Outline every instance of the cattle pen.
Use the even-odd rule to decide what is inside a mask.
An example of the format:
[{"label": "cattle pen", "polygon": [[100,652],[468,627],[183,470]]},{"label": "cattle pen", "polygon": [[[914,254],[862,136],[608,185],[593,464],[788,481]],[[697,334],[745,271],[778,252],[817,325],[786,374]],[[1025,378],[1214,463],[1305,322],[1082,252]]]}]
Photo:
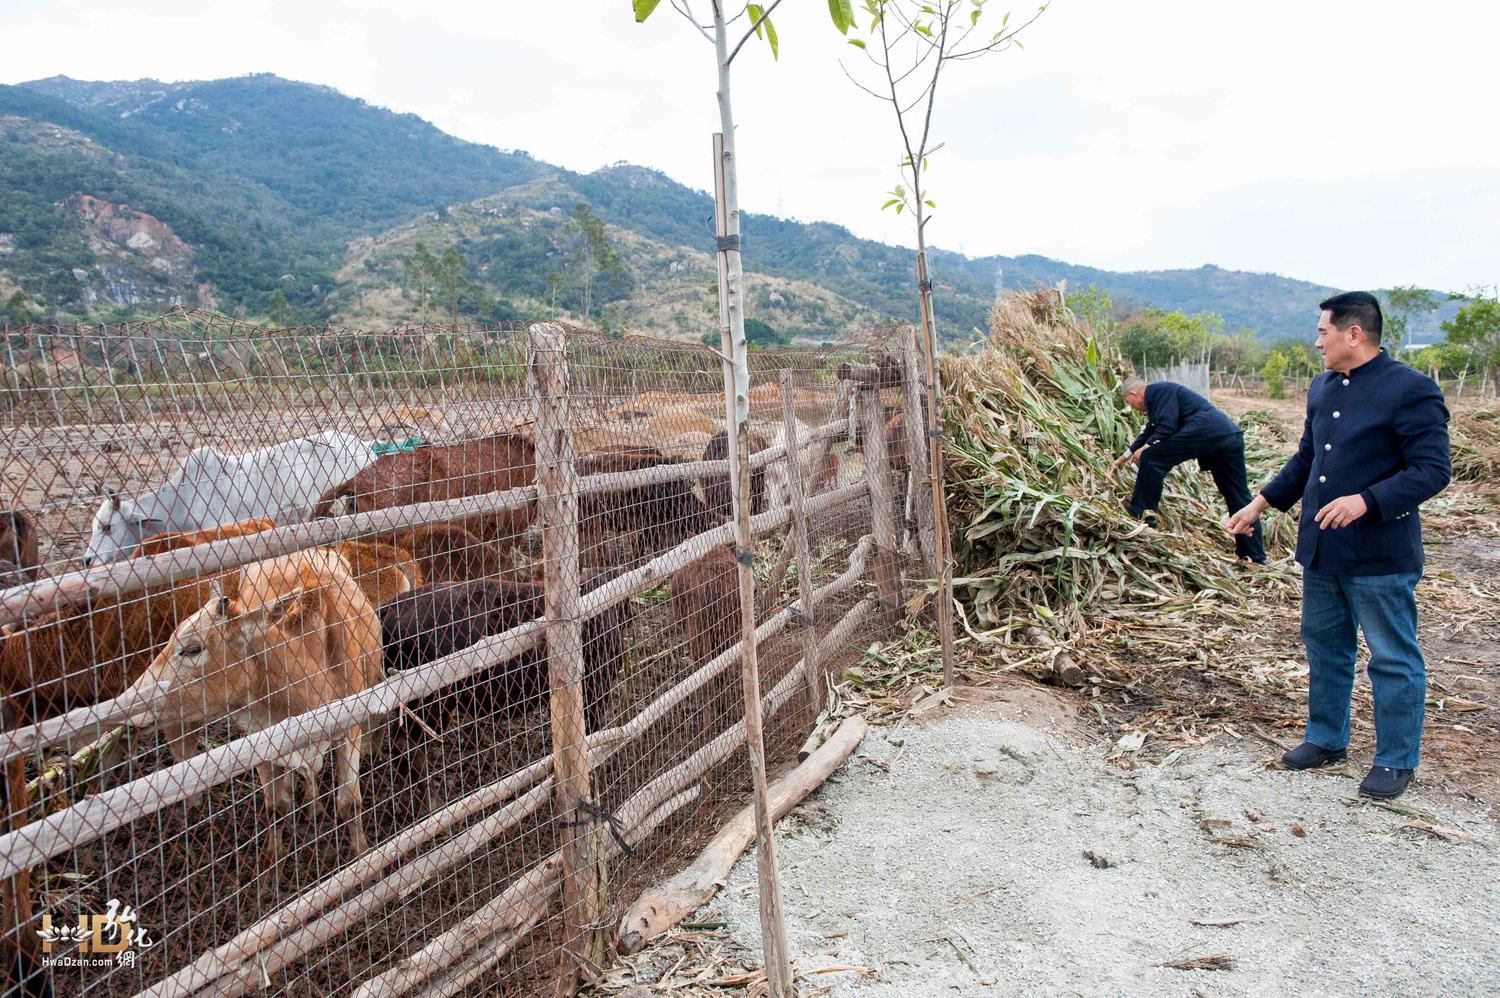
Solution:
[{"label": "cattle pen", "polygon": [[[742,652],[754,648],[767,759],[784,772],[829,737],[825,707],[844,669],[906,619],[928,614],[937,558],[922,405],[927,376],[912,327],[858,331],[830,346],[750,353],[752,549],[734,547],[722,358],[713,348],[637,337],[609,338],[560,323],[406,326],[376,333],[324,326],[272,330],[181,308],[149,324],[7,328],[0,366],[0,416],[5,422],[0,610],[6,784],[0,879],[5,886],[0,995],[411,995],[552,994],[560,972],[586,978],[651,931],[634,903],[690,863],[750,797]],[[753,624],[743,619],[737,572],[754,564]]]}]

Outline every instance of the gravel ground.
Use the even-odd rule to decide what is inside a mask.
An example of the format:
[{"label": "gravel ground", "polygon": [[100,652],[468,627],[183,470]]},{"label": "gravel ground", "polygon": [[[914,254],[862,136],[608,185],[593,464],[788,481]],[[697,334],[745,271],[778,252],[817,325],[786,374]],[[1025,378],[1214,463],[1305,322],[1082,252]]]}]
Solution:
[{"label": "gravel ground", "polygon": [[[1500,870],[1494,820],[1471,802],[1415,787],[1401,803],[1442,828],[1472,837],[1472,843],[1401,826],[1417,817],[1356,802],[1356,774],[1296,774],[1263,768],[1276,751],[1262,742],[1211,743],[1156,763],[1127,756],[1109,760],[1111,746],[1090,741],[1072,709],[1044,691],[1019,686],[984,697],[976,691],[923,725],[872,731],[849,764],[781,826],[778,837],[792,955],[803,975],[822,967],[860,965],[878,971],[862,978],[846,971],[808,979],[850,998],[943,995],[1150,995],[1155,996],[1500,994]],[[734,939],[759,952],[753,851],[735,867],[728,890],[697,918],[725,920]],[[1232,970],[1181,970],[1150,965],[1223,954]],[[1235,919],[1228,927],[1192,924]]]}]

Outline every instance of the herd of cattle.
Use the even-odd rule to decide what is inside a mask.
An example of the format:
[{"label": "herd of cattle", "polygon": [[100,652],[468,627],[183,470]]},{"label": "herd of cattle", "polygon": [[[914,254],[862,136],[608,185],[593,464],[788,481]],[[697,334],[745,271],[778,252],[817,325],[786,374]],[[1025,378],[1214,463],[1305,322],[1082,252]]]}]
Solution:
[{"label": "herd of cattle", "polygon": [[[114,597],[95,598],[0,629],[0,685],[7,727],[31,724],[135,690],[156,695],[131,726],[163,733],[178,761],[194,753],[205,726],[226,718],[245,733],[263,729],[542,616],[544,583],[527,553],[535,550],[534,508],[522,507],[455,522],[406,527]],[[516,489],[535,483],[535,446],[525,434],[505,433],[374,457],[367,441],[329,431],[238,456],[200,448],[161,486],[129,499],[107,491],[80,560],[85,567],[258,532],[282,524]],[[727,476],[648,483],[580,496],[579,517],[585,593],[619,574],[621,564],[653,555],[729,518],[731,506]],[[405,766],[422,808],[431,808],[426,739],[464,717],[516,714],[546,701],[547,657],[545,645],[428,696],[389,720],[391,761]],[[670,606],[690,655],[700,664],[735,642],[739,630],[735,559],[726,546],[673,574]],[[359,774],[366,733],[356,726],[337,739],[256,768],[265,803],[274,815],[291,813],[298,779],[315,779],[333,749],[337,810],[351,818],[349,845],[364,851]],[[607,721],[606,702],[626,657],[635,603],[627,600],[585,623],[585,697],[590,731]],[[18,585],[38,578],[42,566],[37,526],[24,512],[0,513],[0,584]],[[612,444],[577,458],[579,476],[635,470],[687,460],[644,445]],[[27,809],[21,758],[7,763],[10,827],[23,823]],[[827,448],[817,449],[820,456],[809,493],[836,482],[840,459]],[[752,475],[754,511],[781,500],[763,468]],[[728,440],[721,429],[704,447],[703,460],[723,460]],[[263,846],[273,865],[284,854],[278,830]],[[753,450],[769,446],[757,435]]]}]

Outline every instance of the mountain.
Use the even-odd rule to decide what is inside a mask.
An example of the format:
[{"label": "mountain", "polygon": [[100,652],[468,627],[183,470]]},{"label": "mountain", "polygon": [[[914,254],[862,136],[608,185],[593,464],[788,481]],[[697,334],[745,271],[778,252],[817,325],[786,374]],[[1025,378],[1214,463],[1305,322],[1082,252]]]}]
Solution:
[{"label": "mountain", "polygon": [[[567,219],[577,201],[586,201],[605,223],[622,265],[590,293],[591,322],[693,338],[713,326],[714,310],[703,307],[713,279],[710,197],[650,169],[621,164],[580,175],[528,156],[456,139],[413,115],[396,113],[319,86],[263,75],[200,82],[87,82],[58,77],[0,88],[0,297],[20,288],[55,318],[117,319],[154,313],[171,304],[198,304],[238,315],[266,316],[280,291],[290,316],[355,322],[399,321],[434,312],[403,266],[419,242],[436,254],[452,246],[467,259],[465,292],[448,296],[464,318],[499,318],[548,313],[555,306],[581,318],[578,238]],[[1118,273],[1032,256],[971,258],[938,250],[931,255],[940,330],[953,337],[983,326],[996,289],[1067,280],[1072,289],[1098,285],[1124,305],[1218,312],[1232,329],[1247,326],[1269,336],[1306,332],[1309,303],[1334,290],[1282,277],[1216,268]],[[846,325],[912,314],[915,292],[911,251],[854,236],[842,226],[749,213],[742,221],[751,313],[783,333],[829,340]]]}]

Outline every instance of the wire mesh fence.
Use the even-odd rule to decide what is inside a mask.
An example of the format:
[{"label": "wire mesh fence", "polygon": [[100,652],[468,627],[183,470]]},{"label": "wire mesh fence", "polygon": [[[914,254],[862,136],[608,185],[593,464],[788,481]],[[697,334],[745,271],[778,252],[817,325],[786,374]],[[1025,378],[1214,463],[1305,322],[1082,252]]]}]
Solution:
[{"label": "wire mesh fence", "polygon": [[[526,994],[548,990],[560,963],[586,968],[606,960],[622,910],[655,878],[683,865],[746,796],[744,705],[721,360],[710,348],[546,326],[410,326],[377,333],[322,327],[264,331],[208,313],[181,311],[152,324],[5,330],[0,413],[6,424],[0,523],[0,680],[5,698],[4,950],[0,994],[117,995]],[[752,475],[759,657],[769,759],[794,758],[842,667],[901,611],[922,572],[910,447],[924,442],[901,429],[911,393],[880,329],[829,348],[751,354]]]}]

